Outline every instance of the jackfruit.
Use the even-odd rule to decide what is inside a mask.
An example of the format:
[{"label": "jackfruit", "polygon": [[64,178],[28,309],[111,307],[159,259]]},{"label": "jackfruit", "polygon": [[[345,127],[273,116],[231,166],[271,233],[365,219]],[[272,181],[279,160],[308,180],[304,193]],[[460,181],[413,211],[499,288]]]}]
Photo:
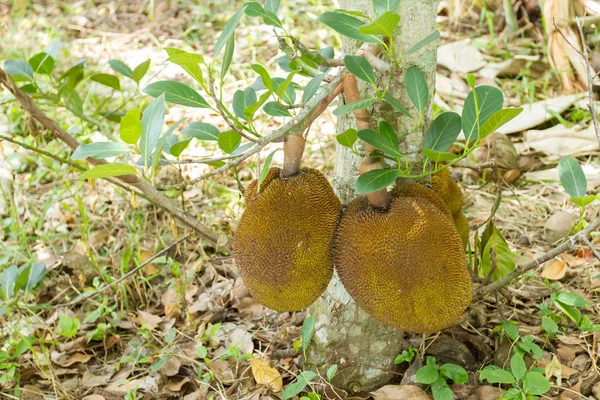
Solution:
[{"label": "jackfruit", "polygon": [[462,210],[463,200],[463,195],[461,189],[451,176],[449,169],[447,168],[432,176],[432,189],[442,197],[448,206],[452,215],[453,215]]},{"label": "jackfruit", "polygon": [[431,333],[449,326],[458,319],[470,303],[472,286],[466,263],[461,239],[450,215],[425,199],[414,197],[393,197],[388,212],[380,212],[369,206],[365,196],[361,196],[350,203],[340,222],[334,248],[334,258],[336,269],[345,288],[362,309],[384,323],[403,330],[418,333]]},{"label": "jackfruit", "polygon": [[245,193],[246,209],[240,221],[234,237],[234,252],[241,276],[253,297],[265,306],[278,311],[296,311],[306,308],[316,300],[327,287],[333,272],[332,243],[341,213],[341,204],[326,178],[318,170],[302,168],[300,173],[285,179],[281,177],[281,169],[274,167],[269,170],[257,193],[258,181],[254,181],[248,186]]},{"label": "jackfruit", "polygon": [[439,194],[441,198],[445,201],[452,215],[456,227],[463,241],[464,246],[466,249],[469,239],[469,225],[462,208],[463,202],[463,195],[459,186],[451,176],[449,169],[447,168],[432,176],[432,189]]}]

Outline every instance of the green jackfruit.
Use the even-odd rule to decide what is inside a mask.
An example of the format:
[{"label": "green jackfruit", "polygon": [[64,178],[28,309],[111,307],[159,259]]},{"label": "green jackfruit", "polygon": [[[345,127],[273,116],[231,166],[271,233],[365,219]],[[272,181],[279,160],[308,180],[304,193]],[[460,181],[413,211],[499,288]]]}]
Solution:
[{"label": "green jackfruit", "polygon": [[345,288],[361,308],[384,323],[403,330],[418,333],[430,333],[448,327],[460,317],[470,303],[472,287],[470,275],[467,268],[461,239],[450,215],[424,199],[415,197],[393,197],[388,212],[380,212],[370,207],[364,195],[351,202],[341,219],[334,247],[334,259],[337,271]]},{"label": "green jackfruit", "polygon": [[449,169],[447,168],[432,176],[432,189],[439,194],[442,199],[446,202],[451,213],[456,227],[466,249],[469,239],[469,232],[470,228],[462,207],[464,199],[461,189],[451,176]]},{"label": "green jackfruit", "polygon": [[295,311],[304,309],[314,302],[325,290],[332,276],[333,269],[332,250],[332,243],[341,213],[341,204],[327,180],[318,170],[303,168],[299,174],[283,180],[280,168],[271,168],[258,193],[256,180],[249,185],[245,193],[246,209],[240,221],[234,237],[234,249],[236,260],[243,280],[252,295],[259,303],[278,311]]}]

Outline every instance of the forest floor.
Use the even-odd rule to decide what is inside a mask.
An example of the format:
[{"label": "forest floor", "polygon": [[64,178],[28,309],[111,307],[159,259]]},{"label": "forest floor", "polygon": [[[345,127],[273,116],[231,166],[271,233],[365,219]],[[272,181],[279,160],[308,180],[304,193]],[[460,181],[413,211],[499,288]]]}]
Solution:
[{"label": "forest floor", "polygon": [[[84,399],[94,400],[172,398],[277,399],[301,373],[303,313],[279,313],[263,308],[249,294],[238,275],[233,258],[207,252],[201,240],[192,236],[142,268],[141,272],[85,301],[68,305],[79,293],[103,286],[192,232],[144,200],[99,180],[92,186],[71,167],[6,141],[0,141],[0,273],[12,265],[44,263],[48,272],[39,289],[16,300],[0,300],[0,399]],[[557,164],[561,157],[574,156],[582,162],[588,181],[588,194],[596,194],[600,185],[600,154],[587,107],[585,89],[566,94],[548,64],[539,17],[512,35],[502,28],[502,10],[466,13],[464,21],[450,21],[443,10],[439,17],[442,40],[434,114],[443,109],[460,109],[469,90],[465,77],[472,72],[480,83],[502,88],[506,105],[527,107],[505,135],[495,136],[477,156],[480,163],[494,157],[506,181],[500,184],[470,169],[452,169],[465,194],[464,210],[471,227],[471,242],[482,233],[498,198],[502,201],[493,219],[521,266],[559,244],[580,214],[559,182]],[[496,399],[504,389],[480,381],[477,371],[490,364],[509,369],[513,350],[535,342],[544,352],[531,362],[544,369],[552,388],[543,398],[569,399],[600,398],[600,370],[597,364],[600,317],[600,262],[589,246],[581,244],[532,270],[518,282],[472,305],[467,320],[435,335],[406,335],[406,350],[417,349],[414,362],[398,362],[400,374],[392,386],[356,398],[403,399],[400,382],[414,381],[417,361],[433,355],[439,363],[461,364],[469,373],[469,383],[451,385],[456,399]],[[112,73],[107,60],[119,59],[132,66],[151,58],[150,71],[143,82],[161,79],[185,79],[181,71],[166,62],[165,46],[193,50],[210,57],[213,45],[227,20],[243,2],[194,2],[156,1],[154,16],[148,14],[148,1],[81,1],[73,2],[34,1],[23,11],[4,3],[0,4],[0,61],[29,58],[60,38],[62,44],[57,63],[63,70],[83,57],[93,72]],[[184,201],[186,209],[215,231],[228,233],[235,228],[244,208],[237,179],[228,171],[171,196]],[[250,65],[258,61],[275,70],[277,45],[269,30],[254,20],[243,21],[235,35],[240,39],[224,95],[227,100],[254,80]],[[0,92],[0,132],[52,153],[69,157],[66,147],[38,129],[6,92]],[[317,0],[290,0],[284,7],[295,10],[281,20],[311,46],[339,45],[339,39],[312,19],[339,6]],[[335,119],[329,110],[310,129],[304,163],[332,178],[335,149]],[[44,111],[83,141],[114,137],[119,125],[102,119],[97,125],[40,102]],[[226,129],[222,121],[209,111],[195,113],[173,104],[167,112],[168,125],[185,116]],[[160,184],[173,184],[180,174],[190,180],[212,167],[194,164],[163,170],[157,179]],[[318,376],[302,394],[311,400],[330,383],[327,378]],[[250,162],[239,169],[239,181],[245,185],[257,174]],[[89,113],[101,104],[93,97],[107,88],[89,84]],[[186,150],[190,155],[209,155],[213,149],[196,142]],[[590,222],[600,215],[598,201],[585,208],[584,218]],[[560,295],[574,303],[567,310],[554,300]],[[589,324],[576,326],[577,312],[587,316]],[[281,165],[281,153],[277,152],[273,164]],[[30,344],[28,337],[46,338]],[[591,240],[599,248],[600,235]]]}]

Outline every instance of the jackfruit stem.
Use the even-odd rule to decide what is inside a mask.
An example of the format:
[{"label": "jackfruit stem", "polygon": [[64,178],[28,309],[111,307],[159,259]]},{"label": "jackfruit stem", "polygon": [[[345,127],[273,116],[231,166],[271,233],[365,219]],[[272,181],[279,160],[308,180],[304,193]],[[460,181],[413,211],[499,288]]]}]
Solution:
[{"label": "jackfruit stem", "polygon": [[[391,202],[391,197],[386,188],[384,188],[377,191],[369,193],[366,195],[370,205],[374,208],[380,210],[387,210]],[[379,169],[383,168],[381,161],[367,158],[363,158],[361,162],[359,170],[359,174],[362,174],[372,170]]]},{"label": "jackfruit stem", "polygon": [[[344,94],[348,102],[355,102],[361,100],[360,94],[358,88],[356,79],[352,74],[348,74],[344,77],[343,84]],[[353,111],[356,121],[357,130],[370,129],[370,121],[369,116],[367,110],[363,108],[363,109]]]},{"label": "jackfruit stem", "polygon": [[283,146],[284,156],[284,161],[282,171],[282,177],[286,178],[297,174],[300,170],[301,161],[305,146],[305,140],[302,135],[297,134],[293,134],[288,137]]}]

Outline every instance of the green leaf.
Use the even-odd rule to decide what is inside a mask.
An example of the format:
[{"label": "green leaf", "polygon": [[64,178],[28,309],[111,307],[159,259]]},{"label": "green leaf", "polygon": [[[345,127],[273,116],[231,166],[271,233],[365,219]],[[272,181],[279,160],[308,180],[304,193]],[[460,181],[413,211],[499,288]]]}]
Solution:
[{"label": "green leaf", "polygon": [[263,109],[265,113],[271,116],[278,117],[278,116],[283,117],[291,117],[291,115],[289,111],[284,108],[281,104],[275,101],[271,101],[271,102],[266,103]]},{"label": "green leaf", "polygon": [[365,24],[362,21],[349,15],[337,12],[325,12],[318,17],[316,20],[326,25],[342,35],[362,42],[375,43],[383,44],[384,42],[378,37],[370,35],[364,35],[359,32],[359,28]]},{"label": "green leaf", "polygon": [[392,37],[393,31],[397,26],[400,20],[400,16],[394,12],[387,11],[382,14],[374,21],[366,25],[359,27],[359,32],[362,34],[373,34],[377,35],[378,34],[383,35],[388,37]]},{"label": "green leaf", "polygon": [[85,144],[81,144],[76,148],[71,157],[74,160],[84,160],[89,157],[96,159],[104,159],[110,157],[118,156],[129,152],[130,150],[125,144],[114,142],[95,142],[97,143]]},{"label": "green leaf", "polygon": [[99,73],[100,74],[95,74],[90,76],[90,79],[103,85],[114,89],[116,90],[120,90],[120,83],[118,77],[114,75]]},{"label": "green leaf", "polygon": [[182,140],[174,144],[170,147],[169,152],[172,155],[176,157],[180,157],[181,153],[187,148],[191,140],[191,138],[187,138],[189,139]]},{"label": "green leaf", "polygon": [[236,12],[228,22],[225,27],[223,31],[215,44],[213,54],[216,56],[221,50],[229,40],[234,33],[235,29],[244,13],[245,5],[241,9]]},{"label": "green leaf", "polygon": [[251,67],[254,71],[258,73],[261,78],[264,85],[270,92],[274,91],[272,80],[267,70],[260,64],[252,64]]},{"label": "green leaf", "polygon": [[233,58],[235,47],[235,37],[231,36],[226,45],[220,76],[222,81],[223,81],[230,67]]},{"label": "green leaf", "polygon": [[526,394],[533,395],[542,395],[550,390],[551,386],[548,380],[539,372],[529,371],[523,379],[523,389]]},{"label": "green leaf", "polygon": [[315,325],[315,321],[314,316],[310,315],[306,317],[303,323],[301,332],[302,342],[302,348],[304,355],[305,360],[306,358],[306,352],[311,341],[314,331]]},{"label": "green leaf", "polygon": [[293,70],[289,76],[288,74],[288,79],[278,78],[273,78],[273,88],[280,98],[288,104],[293,104],[296,100],[296,89],[289,83],[291,82],[290,78],[291,74],[296,74]]},{"label": "green leaf", "polygon": [[559,177],[562,185],[570,196],[575,197],[585,197],[587,188],[587,180],[580,164],[573,157],[566,157],[561,159],[558,166]]},{"label": "green leaf", "polygon": [[172,103],[190,107],[201,108],[210,108],[209,104],[206,101],[198,92],[183,83],[174,81],[160,81],[150,84],[144,88],[144,92],[151,96],[156,98],[164,94],[165,96],[165,101]]},{"label": "green leaf", "polygon": [[453,153],[449,152],[442,152],[434,150],[427,149],[423,148],[425,149],[422,149],[422,153],[426,159],[428,159],[436,163],[442,162],[451,161],[457,158],[457,157],[458,156]]},{"label": "green leaf", "polygon": [[4,64],[4,69],[6,73],[12,76],[15,81],[30,81],[34,80],[34,73],[32,67],[26,61],[20,60],[6,60]]},{"label": "green leaf", "polygon": [[462,384],[467,383],[469,379],[468,374],[464,368],[458,365],[450,363],[446,363],[440,367],[440,374],[447,379],[451,380],[457,384]]},{"label": "green leaf", "polygon": [[199,122],[194,122],[185,127],[181,132],[184,136],[188,136],[196,138],[200,140],[213,140],[217,141],[219,138],[219,130],[215,127],[207,123]]},{"label": "green leaf", "polygon": [[417,51],[436,40],[440,38],[440,31],[436,29],[435,31],[419,42],[404,52],[403,55],[408,55],[413,53]]},{"label": "green leaf", "polygon": [[467,74],[466,79],[469,86],[472,90],[475,89],[476,79],[474,75],[472,74]]},{"label": "green leaf", "polygon": [[255,2],[249,2],[245,4],[246,8],[245,9],[245,13],[250,16],[258,16],[262,18],[265,24],[272,26],[277,26],[275,27],[284,28],[281,22],[279,19],[273,12],[265,10],[259,3]]},{"label": "green leaf", "polygon": [[299,394],[312,380],[317,375],[311,371],[303,371],[305,372],[300,372],[300,374],[294,382],[285,387],[281,396],[281,400],[287,400]]},{"label": "green leaf", "polygon": [[441,377],[434,382],[431,386],[432,393],[435,400],[454,400],[453,392],[448,386],[445,380]]},{"label": "green leaf", "polygon": [[[265,91],[260,97],[257,102],[249,106],[244,109],[244,115],[248,121],[253,119],[256,112],[265,102],[267,100],[270,98],[271,94],[269,91]],[[253,88],[249,87],[253,90],[255,90]]]},{"label": "green leaf", "polygon": [[491,384],[495,384],[499,383],[504,384],[511,384],[515,383],[514,377],[510,372],[493,365],[489,365],[491,366],[487,366],[479,372],[480,381],[487,380]]},{"label": "green leaf", "polygon": [[0,288],[6,299],[10,299],[15,294],[15,288],[19,273],[17,266],[11,265],[3,271],[0,277]]},{"label": "green leaf", "polygon": [[349,72],[353,75],[359,78],[368,83],[372,86],[376,88],[377,86],[373,69],[369,63],[363,56],[359,56],[348,55],[344,57],[344,63]]},{"label": "green leaf", "polygon": [[559,329],[558,325],[553,319],[548,316],[543,316],[542,319],[542,327],[547,334],[551,336],[553,336],[558,333]]},{"label": "green leaf", "polygon": [[338,369],[338,364],[334,364],[330,367],[329,367],[326,373],[327,378],[330,382],[335,375]]},{"label": "green leaf", "polygon": [[430,385],[439,379],[439,369],[434,366],[430,365],[424,365],[423,367],[419,368],[416,374],[415,382]]},{"label": "green leaf", "polygon": [[392,138],[391,135],[386,135],[379,132],[376,132],[370,129],[359,130],[357,134],[358,138],[367,143],[387,154],[395,158],[399,158],[403,156],[399,151],[397,137],[396,139],[395,132]]},{"label": "green leaf", "polygon": [[435,119],[430,126],[428,131],[425,136],[423,148],[443,152],[449,149],[455,141],[461,131],[461,116],[454,112],[444,112]]},{"label": "green leaf", "polygon": [[150,66],[151,60],[149,59],[145,61],[136,66],[132,73],[132,79],[138,84],[139,84],[141,80],[146,74]]},{"label": "green leaf", "polygon": [[428,87],[422,72],[416,67],[410,67],[405,71],[404,78],[405,85],[407,93],[413,104],[421,114],[423,113],[427,105],[429,97]]},{"label": "green leaf", "polygon": [[372,170],[360,175],[357,180],[356,186],[358,194],[365,194],[379,190],[387,187],[394,183],[400,174],[400,171],[396,169],[378,169],[376,170]]},{"label": "green leaf", "polygon": [[50,75],[55,64],[54,58],[50,55],[44,52],[42,52],[35,55],[29,59],[29,63],[35,73]]},{"label": "green leaf", "polygon": [[511,108],[507,109],[502,109],[496,112],[490,116],[486,122],[482,125],[481,130],[481,137],[484,138],[488,136],[513,119],[520,114],[524,110],[521,108]]},{"label": "green leaf", "polygon": [[491,276],[491,280],[494,281],[506,275],[515,269],[516,267],[514,256],[502,234],[490,220],[488,227],[491,224],[490,236],[485,244],[482,256],[481,267],[479,273],[480,277],[484,278],[489,274],[492,269],[491,248],[496,252],[496,263],[497,267],[495,271]]},{"label": "green leaf", "polygon": [[155,148],[164,124],[165,102],[165,98],[164,94],[160,94],[145,110],[142,116],[142,132],[139,145],[141,156],[142,154],[143,165],[147,166],[151,155]]},{"label": "green leaf", "polygon": [[133,78],[133,72],[129,66],[122,61],[120,60],[115,60],[113,59],[108,61],[108,63],[113,70],[129,78]]},{"label": "green leaf", "polygon": [[102,178],[118,176],[130,174],[138,175],[138,172],[136,168],[130,165],[126,164],[121,164],[117,163],[115,164],[103,164],[95,166],[89,170],[82,173],[79,177],[79,179],[87,179]]},{"label": "green leaf", "polygon": [[358,101],[347,103],[344,105],[340,106],[333,111],[334,116],[338,116],[343,115],[357,110],[369,107],[374,104],[377,99],[375,98],[368,98],[366,99],[362,99]]},{"label": "green leaf", "polygon": [[198,63],[203,63],[203,57],[199,54],[192,53],[188,53],[182,50],[173,48],[165,48],[166,52],[171,57],[167,60],[178,65],[183,69],[193,78],[203,86],[203,74],[201,69]]},{"label": "green leaf", "polygon": [[298,71],[292,71],[286,79],[278,77],[272,79],[273,85],[274,90],[281,99],[286,103],[291,105],[295,103],[296,97],[296,92],[293,86],[290,84],[293,77]]},{"label": "green leaf", "polygon": [[166,364],[167,360],[168,362],[172,357],[173,356],[163,355],[156,361],[150,365],[149,370],[150,373],[153,374],[159,371]]},{"label": "green leaf", "polygon": [[[315,95],[319,88],[325,76],[324,74],[319,74],[310,80],[305,87],[302,98],[302,103],[305,104]],[[264,83],[264,78],[263,81]]]},{"label": "green leaf", "polygon": [[[515,388],[511,388],[509,389],[503,393],[502,397],[499,398],[499,400],[523,400],[523,396],[521,392],[517,389]],[[527,398],[527,400],[532,400],[529,398]]]},{"label": "green leaf", "polygon": [[256,92],[252,87],[247,87],[244,91],[238,90],[234,93],[233,100],[233,108],[235,115],[244,120],[248,120],[244,114],[244,110],[257,102]]},{"label": "green leaf", "polygon": [[225,152],[225,153],[230,154],[238,147],[241,141],[242,137],[236,132],[232,130],[228,130],[230,131],[225,131],[220,134],[218,138],[218,144],[219,148]]},{"label": "green leaf", "polygon": [[389,11],[390,12],[396,12],[400,4],[400,0],[373,0],[373,8],[375,12],[379,15]]},{"label": "green leaf", "polygon": [[280,0],[266,0],[265,2],[264,9],[273,13],[276,14],[279,8],[280,4]]},{"label": "green leaf", "polygon": [[336,139],[339,144],[343,146],[347,147],[351,149],[354,149],[354,144],[356,143],[357,139],[357,133],[356,129],[352,128],[350,128],[343,133],[336,135]]},{"label": "green leaf", "polygon": [[513,375],[518,382],[524,377],[527,371],[527,367],[523,358],[523,354],[515,353],[512,357],[510,361],[510,368]]},{"label": "green leaf", "polygon": [[274,155],[277,150],[273,150],[266,158],[264,164],[260,172],[260,175],[258,181],[256,192],[260,194],[260,187],[262,183],[267,176],[272,162],[272,159]]},{"label": "green leaf", "polygon": [[556,298],[556,300],[562,303],[570,306],[584,308],[589,307],[589,304],[579,295],[575,293],[569,292],[560,292]]},{"label": "green leaf", "polygon": [[137,109],[133,109],[128,111],[126,115],[121,119],[120,124],[120,137],[125,143],[132,144],[136,144],[141,136],[142,132],[141,111]]},{"label": "green leaf", "polygon": [[519,344],[519,348],[520,348],[526,352],[531,353],[536,360],[540,359],[543,355],[543,352],[541,348],[535,343],[535,339],[531,335],[527,335],[522,338],[522,342]]},{"label": "green leaf", "polygon": [[[462,113],[462,126],[466,141],[468,143],[481,137],[482,131],[482,127],[491,116],[502,109],[503,101],[503,95],[500,89],[490,86],[484,86],[475,87],[475,90],[470,92],[466,99]],[[474,92],[477,94],[477,106],[476,108]]]},{"label": "green leaf", "polygon": [[386,101],[390,104],[395,108],[408,117],[412,118],[412,116],[408,110],[396,99],[392,97],[389,93],[386,93],[383,98]]},{"label": "green leaf", "polygon": [[195,53],[190,53],[180,49],[173,48],[167,47],[165,50],[169,56],[168,61],[178,65],[192,63],[197,64],[204,63],[204,58],[201,54]]},{"label": "green leaf", "polygon": [[585,207],[597,199],[597,196],[591,195],[584,197],[570,197],[570,201],[575,204],[582,208]]},{"label": "green leaf", "polygon": [[15,292],[21,289],[30,290],[44,278],[46,271],[46,263],[34,263],[26,266],[20,273],[16,283]]},{"label": "green leaf", "polygon": [[501,322],[501,326],[503,331],[510,339],[514,341],[518,339],[520,335],[519,331],[514,321],[510,321],[502,320]]}]

